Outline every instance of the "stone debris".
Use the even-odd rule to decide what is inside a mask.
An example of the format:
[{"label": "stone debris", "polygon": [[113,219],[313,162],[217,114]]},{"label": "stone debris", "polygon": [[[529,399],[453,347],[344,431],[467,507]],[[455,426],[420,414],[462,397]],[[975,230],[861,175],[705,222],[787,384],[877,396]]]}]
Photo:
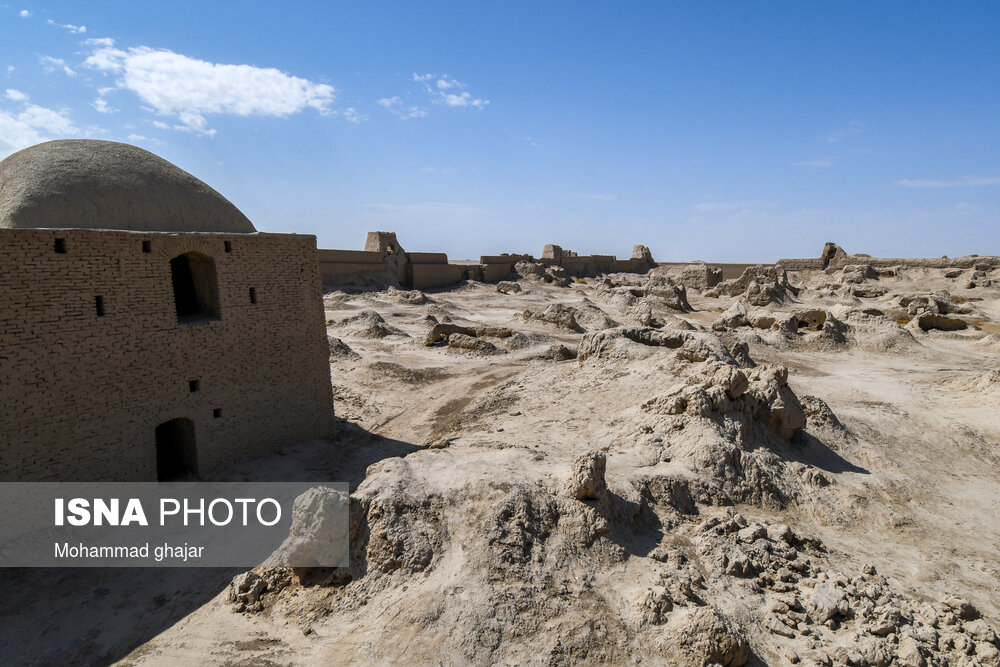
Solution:
[{"label": "stone debris", "polygon": [[522,292],[522,289],[519,283],[510,281],[499,281],[496,287],[497,292],[505,294],[513,294]]},{"label": "stone debris", "polygon": [[606,454],[600,450],[580,455],[574,462],[572,473],[569,482],[570,495],[578,500],[600,500],[604,498],[607,491],[605,479],[606,465]]}]

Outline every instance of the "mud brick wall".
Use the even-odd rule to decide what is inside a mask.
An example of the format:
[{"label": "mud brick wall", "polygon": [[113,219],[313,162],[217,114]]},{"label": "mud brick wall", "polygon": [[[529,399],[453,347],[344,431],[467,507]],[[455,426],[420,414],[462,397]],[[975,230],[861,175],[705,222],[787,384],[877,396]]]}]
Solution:
[{"label": "mud brick wall", "polygon": [[[157,480],[155,428],[174,418],[189,418],[195,426],[197,469],[202,473],[226,461],[266,453],[293,443],[332,435],[333,415],[330,373],[315,236],[282,234],[146,233],[117,231],[0,229],[0,480],[45,481]],[[215,260],[218,319],[192,324],[178,322],[169,260],[191,250]]]}]

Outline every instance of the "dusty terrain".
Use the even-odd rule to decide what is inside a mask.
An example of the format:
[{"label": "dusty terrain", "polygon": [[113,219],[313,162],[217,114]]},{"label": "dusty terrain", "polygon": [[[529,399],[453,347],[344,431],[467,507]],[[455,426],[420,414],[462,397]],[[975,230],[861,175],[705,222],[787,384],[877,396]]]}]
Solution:
[{"label": "dusty terrain", "polygon": [[[436,293],[356,289],[332,290],[325,297],[335,398],[342,429],[336,443],[308,443],[216,473],[217,478],[351,480],[353,564],[349,571],[258,571],[268,589],[234,604],[229,572],[215,572],[215,598],[174,607],[161,632],[122,658],[122,664],[711,664],[998,665],[1000,658],[1000,374],[1000,270],[870,269],[794,272],[762,266],[721,284],[704,266],[574,280],[536,266],[519,266],[520,280],[495,285],[475,283]],[[129,639],[92,631],[90,654],[120,658]]]}]

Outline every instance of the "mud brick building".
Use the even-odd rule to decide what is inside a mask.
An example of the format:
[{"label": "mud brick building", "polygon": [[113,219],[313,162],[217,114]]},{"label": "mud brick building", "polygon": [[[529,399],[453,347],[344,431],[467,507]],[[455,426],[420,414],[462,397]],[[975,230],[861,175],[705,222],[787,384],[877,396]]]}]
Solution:
[{"label": "mud brick building", "polygon": [[126,481],[190,479],[228,460],[265,453],[292,443],[332,435],[333,410],[317,248],[314,236],[259,233],[237,208],[198,179],[145,150],[111,141],[52,141],[13,154],[0,165],[0,481]]}]

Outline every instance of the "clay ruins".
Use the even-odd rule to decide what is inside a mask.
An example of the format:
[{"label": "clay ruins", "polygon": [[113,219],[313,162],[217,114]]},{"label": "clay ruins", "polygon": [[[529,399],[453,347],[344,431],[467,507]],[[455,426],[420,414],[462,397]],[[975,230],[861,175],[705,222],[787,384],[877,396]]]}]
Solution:
[{"label": "clay ruins", "polygon": [[[443,253],[405,251],[392,232],[371,232],[362,250],[318,250],[312,236],[262,233],[209,187],[141,150],[100,142],[61,142],[31,148],[0,163],[0,292],[3,419],[2,479],[158,479],[350,481],[351,567],[334,569],[154,572],[19,573],[0,605],[11,640],[7,654],[55,664],[368,664],[999,665],[1000,619],[1000,257],[876,258],[827,244],[818,257],[763,264],[663,262],[639,244],[627,260],[546,246],[539,257],[511,253],[453,262]],[[98,156],[91,170],[78,157]]]}]

